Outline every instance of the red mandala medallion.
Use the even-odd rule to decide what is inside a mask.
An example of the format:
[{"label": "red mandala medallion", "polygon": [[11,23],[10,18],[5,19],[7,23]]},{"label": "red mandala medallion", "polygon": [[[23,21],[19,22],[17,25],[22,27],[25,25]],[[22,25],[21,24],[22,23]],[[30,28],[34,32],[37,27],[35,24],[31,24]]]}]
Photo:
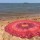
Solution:
[{"label": "red mandala medallion", "polygon": [[17,36],[23,38],[31,38],[35,36],[40,36],[40,23],[38,22],[33,21],[29,20],[18,20],[16,21],[15,21],[9,24],[5,27],[5,31],[12,35]]}]

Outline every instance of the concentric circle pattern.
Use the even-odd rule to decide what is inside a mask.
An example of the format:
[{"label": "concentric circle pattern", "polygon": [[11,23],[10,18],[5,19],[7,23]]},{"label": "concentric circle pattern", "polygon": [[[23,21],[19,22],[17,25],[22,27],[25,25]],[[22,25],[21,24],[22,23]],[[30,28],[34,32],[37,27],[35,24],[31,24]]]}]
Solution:
[{"label": "concentric circle pattern", "polygon": [[40,23],[38,22],[37,22],[30,20],[19,20],[15,21],[9,24],[5,27],[5,31],[7,32],[13,36],[15,36],[23,38],[31,38],[35,36],[40,36]]}]

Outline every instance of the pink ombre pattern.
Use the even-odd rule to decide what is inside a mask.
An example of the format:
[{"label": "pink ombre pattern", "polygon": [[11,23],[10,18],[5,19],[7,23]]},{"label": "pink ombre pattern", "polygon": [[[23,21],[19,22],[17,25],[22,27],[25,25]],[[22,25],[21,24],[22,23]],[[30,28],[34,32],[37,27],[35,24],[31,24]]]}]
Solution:
[{"label": "pink ombre pattern", "polygon": [[[30,20],[19,20],[15,21],[9,24],[5,27],[5,31],[12,35],[13,36],[15,36],[23,38],[31,38],[35,36],[40,36],[40,23],[38,22],[37,22]],[[22,23],[24,25],[25,24],[29,26],[24,27],[22,27]],[[30,24],[31,25],[29,25],[29,24]],[[20,27],[20,25],[21,25],[21,26]]]}]

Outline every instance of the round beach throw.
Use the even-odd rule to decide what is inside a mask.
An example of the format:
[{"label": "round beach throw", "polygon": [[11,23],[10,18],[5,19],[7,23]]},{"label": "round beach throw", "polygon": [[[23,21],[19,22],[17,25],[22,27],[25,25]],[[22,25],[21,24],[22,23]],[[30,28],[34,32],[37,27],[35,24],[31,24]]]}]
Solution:
[{"label": "round beach throw", "polygon": [[15,20],[17,21],[13,21],[13,22],[8,24],[5,28],[5,31],[9,33],[10,35],[15,36],[22,38],[31,38],[35,36],[40,36],[40,23],[38,22],[37,22],[30,20]]}]

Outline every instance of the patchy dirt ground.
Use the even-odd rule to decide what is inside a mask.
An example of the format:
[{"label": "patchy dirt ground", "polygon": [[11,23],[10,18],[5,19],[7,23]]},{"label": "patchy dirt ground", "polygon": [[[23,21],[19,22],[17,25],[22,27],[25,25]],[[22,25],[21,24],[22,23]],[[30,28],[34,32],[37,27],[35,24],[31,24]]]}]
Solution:
[{"label": "patchy dirt ground", "polygon": [[5,16],[1,16],[3,17],[0,17],[0,40],[40,40],[40,37],[34,37],[30,39],[24,38],[24,39],[19,37],[13,36],[12,36],[6,32],[5,31],[4,29],[6,25],[7,25],[13,21],[15,20],[19,20],[20,18],[20,20],[24,19],[28,20],[32,20],[40,22],[40,16],[7,16],[9,17]]}]

